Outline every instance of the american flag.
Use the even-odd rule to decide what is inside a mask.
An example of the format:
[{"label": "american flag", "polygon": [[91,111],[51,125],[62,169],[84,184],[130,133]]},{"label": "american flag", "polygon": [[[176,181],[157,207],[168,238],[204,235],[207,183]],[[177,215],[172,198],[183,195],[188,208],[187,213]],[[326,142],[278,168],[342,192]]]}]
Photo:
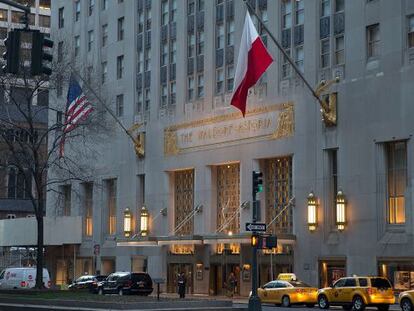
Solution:
[{"label": "american flag", "polygon": [[89,114],[94,110],[91,104],[87,99],[80,86],[73,75],[70,78],[70,79],[67,97],[67,104],[65,116],[65,122],[63,128],[63,133],[62,138],[60,144],[60,157],[64,156],[64,149],[65,137],[67,133],[71,131],[82,121],[86,119]]}]

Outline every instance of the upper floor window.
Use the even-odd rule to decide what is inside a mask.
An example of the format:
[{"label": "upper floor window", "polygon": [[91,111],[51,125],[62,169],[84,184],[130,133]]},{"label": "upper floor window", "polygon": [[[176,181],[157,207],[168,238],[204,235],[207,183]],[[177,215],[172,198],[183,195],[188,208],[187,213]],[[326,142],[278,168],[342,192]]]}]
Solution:
[{"label": "upper floor window", "polygon": [[304,22],[304,0],[296,0],[296,5],[295,20],[295,24],[298,25],[302,25]]},{"label": "upper floor window", "polygon": [[77,0],[75,3],[75,21],[79,21],[80,17],[81,7],[80,0]]},{"label": "upper floor window", "polygon": [[367,35],[367,58],[376,57],[380,55],[380,28],[379,24],[375,24],[373,25],[367,26],[366,37]]},{"label": "upper floor window", "polygon": [[92,30],[91,29],[88,33],[88,51],[91,51],[92,49],[93,44],[94,40],[94,31]]},{"label": "upper floor window", "polygon": [[58,13],[58,26],[59,28],[63,28],[64,26],[64,7],[60,7],[62,8],[59,8]]},{"label": "upper floor window", "polygon": [[75,56],[78,56],[80,51],[80,36],[75,36]]},{"label": "upper floor window", "polygon": [[344,11],[345,7],[344,0],[335,0],[335,12],[339,12]]},{"label": "upper floor window", "polygon": [[50,10],[51,0],[39,0],[39,8],[42,9]]},{"label": "upper floor window", "polygon": [[93,13],[95,2],[95,0],[89,0],[89,15],[90,17]]},{"label": "upper floor window", "polygon": [[283,0],[282,3],[282,27],[283,29],[290,28],[292,24],[292,7],[291,0]]},{"label": "upper floor window", "polygon": [[117,79],[121,79],[123,78],[124,64],[124,57],[125,56],[121,55],[117,57]]},{"label": "upper floor window", "polygon": [[108,25],[106,24],[104,25],[102,25],[102,45],[103,47],[107,45],[108,35]]},{"label": "upper floor window", "polygon": [[108,7],[108,0],[102,0],[102,10],[106,10]]},{"label": "upper floor window", "polygon": [[166,25],[168,24],[169,16],[168,0],[163,0],[161,4],[161,25]]},{"label": "upper floor window", "polygon": [[122,117],[123,116],[124,108],[124,98],[123,94],[119,94],[121,95],[117,95],[116,100],[116,112],[118,117]]},{"label": "upper floor window", "polygon": [[26,174],[14,167],[10,167],[8,175],[8,199],[29,199],[31,191],[31,181],[30,174]]},{"label": "upper floor window", "polygon": [[331,0],[322,0],[321,3],[321,17],[328,16],[331,14]]},{"label": "upper floor window", "polygon": [[408,48],[413,48],[414,46],[414,15],[412,15],[408,17],[408,27],[407,36],[408,44]]},{"label": "upper floor window", "polygon": [[104,84],[106,82],[107,78],[107,62],[105,61],[106,62],[102,62],[101,67],[101,83]]},{"label": "upper floor window", "polygon": [[400,141],[398,142],[391,142],[386,144],[387,184],[388,218],[388,222],[391,224],[401,224],[405,223],[405,195],[407,184],[407,145],[405,141]]},{"label": "upper floor window", "polygon": [[118,41],[119,41],[123,40],[124,36],[124,17],[122,17],[118,19]]}]

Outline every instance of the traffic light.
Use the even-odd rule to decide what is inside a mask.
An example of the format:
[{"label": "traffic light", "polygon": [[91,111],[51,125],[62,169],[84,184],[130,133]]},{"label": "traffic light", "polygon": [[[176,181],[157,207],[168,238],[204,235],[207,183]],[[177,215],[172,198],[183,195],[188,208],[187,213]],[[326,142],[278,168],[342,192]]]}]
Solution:
[{"label": "traffic light", "polygon": [[4,40],[4,44],[7,50],[3,53],[3,57],[5,61],[5,65],[2,67],[3,73],[8,73],[17,74],[19,70],[19,64],[20,56],[19,58],[20,38],[20,32],[12,30],[13,31],[8,32],[8,37]]},{"label": "traffic light", "polygon": [[253,171],[253,193],[255,194],[259,192],[262,192],[263,188],[263,183],[262,176],[263,178],[263,173],[259,171]]},{"label": "traffic light", "polygon": [[52,69],[48,66],[46,62],[51,62],[53,59],[53,55],[48,50],[53,47],[53,41],[45,37],[45,34],[41,33],[37,31],[33,31],[32,48],[31,69],[31,73],[33,76],[42,74],[51,75]]}]

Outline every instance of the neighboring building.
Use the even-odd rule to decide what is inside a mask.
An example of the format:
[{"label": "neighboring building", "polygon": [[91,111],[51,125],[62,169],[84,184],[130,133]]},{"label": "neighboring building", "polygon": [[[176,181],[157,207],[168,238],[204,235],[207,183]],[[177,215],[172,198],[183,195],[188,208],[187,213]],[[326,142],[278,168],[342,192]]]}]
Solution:
[{"label": "neighboring building", "polygon": [[[412,181],[414,174],[412,141],[414,106],[414,1],[347,1],[341,0],[301,1],[285,0],[279,1],[253,0],[249,1],[313,86],[323,79],[341,78],[330,90],[337,93],[338,121],[336,126],[326,127],[321,120],[320,107],[260,26],[259,31],[276,61],[250,94],[246,119],[229,105],[240,38],[246,10],[242,0],[79,1],[55,0],[52,9],[52,39],[64,38],[74,44],[72,50],[76,63],[90,69],[93,82],[101,85],[99,92],[113,103],[111,107],[126,128],[142,123],[138,131],[145,140],[145,157],[136,157],[131,139],[118,129],[108,141],[97,146],[101,153],[99,160],[89,163],[99,172],[89,183],[60,185],[63,199],[51,192],[47,199],[47,216],[82,216],[82,244],[52,247],[48,264],[58,285],[79,274],[99,272],[105,274],[118,270],[147,270],[151,276],[166,278],[166,290],[174,293],[176,273],[184,271],[188,278],[188,290],[193,293],[222,294],[229,273],[233,270],[238,279],[237,293],[248,295],[251,285],[251,254],[249,234],[245,232],[245,223],[251,221],[252,170],[264,171],[264,191],[260,193],[262,221],[268,224],[268,232],[278,235],[278,249],[259,253],[260,284],[283,272],[295,272],[302,280],[322,287],[343,275],[387,275],[397,289],[409,288],[414,282],[414,270]],[[308,230],[308,194],[312,191],[317,199],[317,222]],[[345,222],[337,223],[336,199],[339,189],[345,194]],[[140,230],[140,211],[145,204],[149,214],[149,232]],[[132,215],[132,232],[124,236],[124,213],[128,207]],[[65,106],[65,91],[50,96],[58,98],[57,107]],[[80,229],[74,227],[67,235]]]},{"label": "neighboring building", "polygon": [[[33,185],[24,181],[21,174],[17,173],[16,169],[11,162],[13,161],[7,154],[8,147],[4,145],[4,142],[0,142],[0,156],[1,160],[0,179],[0,219],[11,219],[35,215],[27,193],[28,189],[32,189]],[[31,29],[38,29],[44,33],[50,34],[50,0],[32,0],[30,1],[23,0],[15,2],[22,4],[30,3],[31,7],[31,12],[29,15],[29,24]],[[23,27],[21,19],[24,13],[20,10],[0,2],[0,56],[6,51],[3,40],[7,38],[7,34],[9,30]],[[16,100],[25,100],[27,95],[23,86],[15,85],[6,85],[0,87],[0,104],[1,108],[0,112],[3,117],[7,113],[17,122],[25,122],[23,117],[11,103],[6,113],[4,104]],[[34,109],[45,112],[37,113],[35,123],[39,130],[47,126],[47,110],[43,109],[44,106],[48,106],[49,98],[49,93],[46,88],[33,97]],[[5,170],[3,164],[11,163]],[[14,133],[15,137],[20,137],[19,133]],[[47,152],[46,145],[43,148],[45,153]]]}]

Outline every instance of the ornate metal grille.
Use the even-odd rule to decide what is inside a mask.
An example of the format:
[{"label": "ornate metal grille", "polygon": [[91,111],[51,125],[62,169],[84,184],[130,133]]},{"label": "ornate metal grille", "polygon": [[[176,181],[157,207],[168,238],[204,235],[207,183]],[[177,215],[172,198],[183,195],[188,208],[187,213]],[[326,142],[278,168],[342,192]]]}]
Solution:
[{"label": "ornate metal grille", "polygon": [[217,200],[218,204],[217,223],[217,228],[221,228],[225,224],[226,224],[221,232],[227,232],[238,233],[240,226],[240,216],[237,212],[240,204],[240,163],[217,166]]},{"label": "ornate metal grille", "polygon": [[174,228],[177,228],[180,224],[184,224],[175,232],[175,235],[189,235],[193,234],[193,217],[189,219],[183,223],[184,219],[191,213],[193,212],[194,194],[193,196],[194,178],[194,170],[190,170],[178,171],[174,173],[174,183],[175,187],[174,198],[175,214]]},{"label": "ornate metal grille", "polygon": [[[283,157],[279,158],[269,159],[265,161],[266,173],[266,223],[268,223],[274,219],[287,205],[292,196],[292,157]],[[292,207],[290,206],[284,210],[268,229],[271,233],[292,233],[293,224],[292,219]]]}]

